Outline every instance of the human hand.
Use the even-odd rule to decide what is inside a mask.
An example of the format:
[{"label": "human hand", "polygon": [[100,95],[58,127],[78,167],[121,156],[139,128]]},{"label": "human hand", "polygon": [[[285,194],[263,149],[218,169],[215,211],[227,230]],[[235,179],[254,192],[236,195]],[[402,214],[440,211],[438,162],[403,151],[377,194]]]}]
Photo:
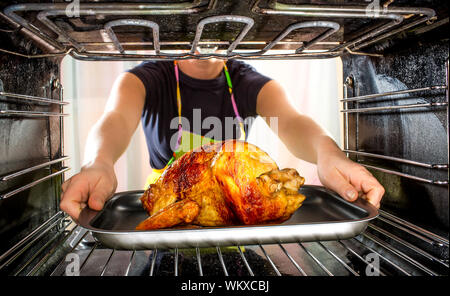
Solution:
[{"label": "human hand", "polygon": [[359,197],[364,198],[377,208],[380,208],[380,202],[385,192],[383,187],[366,168],[348,159],[341,151],[337,152],[327,153],[318,157],[318,161],[317,163],[319,178],[323,185],[337,192],[340,196],[349,201],[354,201]]},{"label": "human hand", "polygon": [[67,213],[74,219],[78,219],[80,212],[87,205],[92,209],[97,211],[102,209],[105,203],[112,195],[115,191],[117,186],[117,180],[114,171],[113,165],[102,161],[95,161],[82,167],[81,171],[63,183],[62,188],[62,193],[60,205],[60,208]]}]

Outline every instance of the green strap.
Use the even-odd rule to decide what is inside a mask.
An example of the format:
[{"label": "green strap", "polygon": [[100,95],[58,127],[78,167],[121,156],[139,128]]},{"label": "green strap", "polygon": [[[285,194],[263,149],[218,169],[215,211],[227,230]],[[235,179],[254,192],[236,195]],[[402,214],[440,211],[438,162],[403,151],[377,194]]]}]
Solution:
[{"label": "green strap", "polygon": [[225,70],[225,74],[228,86],[230,87],[228,88],[232,88],[232,84],[230,76],[228,71],[226,67],[224,68]]}]

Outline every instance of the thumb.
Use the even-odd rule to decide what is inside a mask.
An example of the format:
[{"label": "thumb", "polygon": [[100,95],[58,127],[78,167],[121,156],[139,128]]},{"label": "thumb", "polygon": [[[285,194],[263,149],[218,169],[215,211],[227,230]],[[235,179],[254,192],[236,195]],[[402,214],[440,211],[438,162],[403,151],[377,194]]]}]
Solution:
[{"label": "thumb", "polygon": [[358,192],[340,172],[335,168],[331,170],[331,171],[326,178],[326,184],[322,184],[336,192],[342,197],[346,200],[351,202],[355,201],[358,197]]}]

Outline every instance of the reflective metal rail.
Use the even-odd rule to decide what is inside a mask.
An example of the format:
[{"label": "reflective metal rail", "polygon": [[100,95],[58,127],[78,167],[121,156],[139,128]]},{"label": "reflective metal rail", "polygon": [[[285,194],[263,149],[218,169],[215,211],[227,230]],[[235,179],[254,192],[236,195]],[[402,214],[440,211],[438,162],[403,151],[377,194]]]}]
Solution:
[{"label": "reflective metal rail", "polygon": [[[17,26],[25,28],[27,34],[55,49],[54,56],[69,54],[75,58],[83,60],[141,60],[150,59],[155,60],[223,58],[256,59],[296,59],[329,58],[337,57],[349,52],[357,54],[356,50],[362,49],[374,43],[431,20],[435,17],[435,12],[430,8],[404,7],[374,8],[368,11],[367,6],[300,5],[278,3],[277,1],[269,1],[269,7],[260,7],[260,1],[255,1],[253,6],[249,7],[249,12],[258,15],[275,15],[308,18],[323,18],[332,21],[339,19],[366,19],[374,21],[389,21],[364,32],[352,40],[338,43],[334,48],[313,52],[308,52],[309,48],[328,38],[339,30],[337,23],[324,20],[308,22],[300,22],[289,26],[280,32],[275,39],[271,41],[265,40],[254,43],[263,45],[261,50],[246,52],[242,48],[235,50],[240,45],[253,43],[243,39],[252,26],[254,21],[251,15],[221,15],[209,16],[199,21],[194,38],[191,42],[180,42],[176,41],[166,42],[159,41],[158,24],[132,17],[162,15],[188,15],[214,11],[217,6],[217,0],[204,1],[199,0],[176,3],[81,3],[76,17],[97,15],[127,17],[127,19],[113,21],[104,27],[112,42],[119,53],[115,53],[110,50],[100,51],[88,51],[84,43],[76,39],[50,18],[57,17],[67,17],[67,3],[32,3],[11,5],[4,10],[4,17]],[[224,54],[214,53],[203,54],[195,51],[200,42],[201,33],[204,25],[220,22],[245,22],[246,26],[234,41],[214,41],[213,44],[225,44],[229,47]],[[152,28],[153,34],[153,41],[154,53],[128,53],[112,30],[112,25],[143,26]],[[302,41],[300,46],[291,53],[266,54],[268,50],[281,43],[288,33],[296,29],[308,27],[323,27],[329,29],[308,41]],[[31,11],[36,12],[38,21],[60,37],[58,39],[52,38],[41,29],[22,17],[22,13]],[[178,54],[161,51],[160,45],[170,43],[180,45],[184,44],[188,47],[183,54]],[[111,42],[104,41],[94,43],[110,49]],[[141,41],[134,44],[143,44]]]},{"label": "reflective metal rail", "polygon": [[3,96],[33,102],[45,103],[52,104],[65,105],[69,103],[67,102],[63,102],[42,97],[33,96],[29,95],[17,94],[8,92],[0,91],[0,96]]},{"label": "reflective metal rail", "polygon": [[68,167],[63,167],[63,168],[51,174],[29,183],[13,190],[9,191],[6,193],[0,194],[0,200],[2,200],[10,197],[17,194],[18,193],[28,189],[49,179],[58,176],[71,169]]},{"label": "reflective metal rail", "polygon": [[[426,87],[393,91],[352,97],[348,97],[348,87],[353,84],[352,78],[348,77],[344,85],[344,98],[340,100],[343,107],[341,112],[344,116],[344,147],[343,151],[349,155],[363,156],[368,159],[373,158],[386,160],[398,163],[420,167],[432,170],[447,170],[449,173],[449,163],[426,163],[414,160],[407,159],[363,151],[349,149],[349,118],[350,114],[354,114],[362,116],[366,113],[383,116],[388,111],[398,111],[407,112],[412,109],[416,109],[430,111],[439,108],[446,108],[448,119],[449,109],[448,85],[437,85]],[[404,100],[413,99],[417,97],[409,97],[410,94],[416,94],[421,93],[434,96],[438,95],[436,91],[441,93],[445,90],[445,101],[396,105],[368,107],[362,107],[358,104],[357,107],[349,108],[349,103],[368,103],[385,102],[383,101],[395,102],[401,99]],[[397,176],[413,180],[430,184],[448,187],[449,183],[448,174],[447,179],[439,180],[421,177],[398,171],[365,163],[358,158],[360,164],[370,169]],[[446,73],[446,80],[448,84],[448,77],[449,65],[447,60],[445,65]],[[447,140],[447,150],[449,147],[449,127],[446,128]]]},{"label": "reflective metal rail", "polygon": [[19,176],[30,172],[47,166],[65,161],[66,160],[70,158],[67,156],[64,157],[56,159],[37,165],[27,168],[21,170],[14,173],[13,173],[0,177],[0,181],[7,181],[11,179],[15,178]]},{"label": "reflective metal rail", "polygon": [[[220,246],[209,248],[179,249],[154,249],[145,251],[108,249],[94,240],[90,233],[69,222],[65,222],[57,237],[52,241],[50,250],[33,266],[19,267],[14,270],[14,274],[43,275],[128,275],[153,276],[157,275],[192,276],[258,276],[262,275],[283,276],[300,276],[323,275],[329,276],[408,275],[448,275],[448,240],[381,210],[382,220],[377,219],[370,223],[368,228],[362,235],[346,240],[281,244],[238,246]],[[24,254],[24,250],[43,236],[33,233],[23,242],[19,243],[0,257],[0,272]],[[48,231],[60,222],[68,220],[60,213],[53,217],[40,230]],[[423,242],[432,241],[430,246],[440,246],[440,252],[417,247],[414,243],[417,239]],[[74,259],[78,262],[79,270],[73,270]],[[399,244],[391,244],[392,238]],[[55,257],[62,252],[61,257]]]}]

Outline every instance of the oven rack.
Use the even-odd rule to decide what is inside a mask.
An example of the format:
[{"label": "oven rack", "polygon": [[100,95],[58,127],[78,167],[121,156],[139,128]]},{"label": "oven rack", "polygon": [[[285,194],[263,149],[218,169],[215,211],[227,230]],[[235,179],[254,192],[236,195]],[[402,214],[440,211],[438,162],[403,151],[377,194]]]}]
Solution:
[{"label": "oven rack", "polygon": [[[105,42],[84,43],[71,37],[69,33],[50,18],[55,17],[76,17],[67,15],[67,3],[29,3],[12,5],[4,9],[4,13],[0,15],[7,19],[16,28],[24,28],[25,33],[46,47],[56,56],[68,54],[77,59],[84,60],[157,60],[221,58],[258,59],[302,59],[339,57],[346,53],[359,54],[356,51],[416,26],[435,19],[435,13],[433,9],[416,7],[372,7],[365,5],[349,5],[345,6],[327,5],[285,4],[270,0],[265,8],[259,0],[249,3],[248,11],[239,15],[217,15],[217,0],[194,0],[180,3],[80,3],[77,17],[84,16],[111,16],[128,18],[110,21],[103,25],[103,33],[109,37]],[[180,41],[161,41],[159,37],[159,25],[155,22],[143,19],[145,17],[171,15],[195,15],[198,14],[208,16],[199,21],[192,42]],[[290,25],[283,30],[272,40],[244,40],[246,35],[253,25],[255,16],[273,16],[298,18],[299,22]],[[362,20],[377,20],[382,24],[372,25],[352,40],[334,43],[335,47],[330,49],[307,51],[311,46],[321,44],[334,45],[325,40],[339,30],[340,26],[335,20]],[[219,40],[200,41],[203,29],[206,24],[216,24],[222,22],[243,22],[245,26],[234,40],[227,41]],[[147,27],[152,30],[152,42],[143,42],[121,43],[112,28],[121,25]],[[282,40],[290,33],[301,28],[326,28],[327,30],[308,41],[287,41]],[[228,46],[225,54],[209,53],[196,53],[196,45],[221,46]],[[134,53],[126,52],[123,46],[153,46],[151,53]],[[286,45],[297,46],[293,53],[281,53],[267,54],[268,50],[278,45],[283,49]],[[39,26],[32,23],[21,15],[28,12],[36,12]],[[183,48],[184,53],[175,53],[169,50],[161,51],[161,45]],[[86,50],[94,44],[108,50]],[[56,34],[56,39],[51,37],[46,30]],[[256,45],[260,50],[253,50]],[[303,21],[309,18],[313,21]]]},{"label": "oven rack", "polygon": [[[0,109],[0,115],[10,116],[33,117],[62,117],[67,116],[70,114],[62,113],[62,107],[70,103],[59,100],[52,99],[45,97],[36,96],[7,92],[3,91],[3,85],[0,80],[0,98],[7,101],[8,103],[15,104],[29,103],[30,104],[41,104],[39,103],[48,104],[55,104],[60,106],[60,112],[33,111],[25,110]],[[19,102],[7,100],[9,98],[18,100],[22,100],[26,102]],[[62,89],[61,91],[61,98],[62,96]]]},{"label": "oven rack", "polygon": [[[20,117],[26,118],[29,117],[35,118],[40,117],[48,118],[53,117],[59,117],[61,131],[63,130],[63,124],[62,117],[70,115],[63,113],[63,106],[64,106],[70,103],[63,101],[63,89],[57,80],[53,81],[55,89],[59,89],[59,95],[60,99],[56,100],[51,98],[6,92],[3,89],[3,84],[0,79],[0,96],[1,100],[11,104],[23,104],[58,105],[60,112],[53,112],[29,110],[22,110],[0,109],[0,115]],[[38,164],[1,176],[0,177],[0,184],[5,183],[15,178],[43,168],[48,167],[50,174],[28,183],[12,190],[6,192],[0,193],[0,201],[8,198],[33,187],[43,182],[58,176],[62,175],[70,169],[69,167],[64,167],[63,162],[69,159],[69,156],[63,156],[62,153],[63,149],[61,149],[61,156],[57,158]],[[61,168],[55,169],[51,166],[59,163]],[[60,140],[62,146],[63,140],[62,132]],[[43,88],[45,94],[47,88]],[[19,101],[13,101],[9,99],[14,99]],[[60,180],[64,180],[63,176]]]},{"label": "oven rack", "polygon": [[[95,241],[90,232],[78,226],[61,211],[56,214],[6,252],[0,255],[0,274],[27,275],[66,275],[66,269],[70,270],[70,265],[76,257],[80,275],[127,275],[222,276],[259,276],[263,275],[277,276],[286,275],[301,276],[321,275],[330,276],[351,275],[355,276],[378,275],[448,275],[448,239],[430,232],[384,211],[380,211],[380,217],[370,223],[366,231],[355,238],[345,240],[245,246],[218,246],[210,248],[174,249],[154,249],[145,251],[108,249]],[[44,245],[32,255],[25,251],[44,240]],[[418,244],[425,244],[429,248],[417,247]],[[12,264],[18,260],[22,265]],[[377,263],[373,263],[372,258],[377,258]]]},{"label": "oven rack", "polygon": [[52,104],[65,105],[70,104],[67,102],[59,101],[52,99],[51,99],[44,97],[35,96],[19,94],[1,91],[0,92],[0,96],[8,97],[16,99],[24,100],[32,102],[36,102],[43,103]]},{"label": "oven rack", "polygon": [[30,188],[47,180],[60,175],[71,169],[68,167],[64,167],[59,170],[39,179],[38,179],[20,187],[5,193],[0,194],[0,200],[3,200],[8,198]]},{"label": "oven rack", "polygon": [[[449,62],[448,58],[445,65],[446,73],[446,85],[440,85],[395,91],[351,97],[348,97],[348,88],[352,86],[353,82],[351,77],[347,77],[344,86],[344,98],[339,100],[342,102],[342,110],[340,110],[344,117],[344,147],[343,151],[349,156],[350,154],[363,157],[379,159],[420,167],[431,170],[447,170],[449,173],[449,163],[426,163],[414,160],[373,153],[366,151],[353,150],[349,149],[349,114],[369,113],[380,115],[386,114],[382,111],[405,110],[418,108],[432,110],[439,107],[445,107],[447,114],[447,126],[446,130],[447,138],[447,149],[449,146],[449,129],[448,125],[449,113]],[[400,96],[418,93],[438,91],[445,90],[445,102],[437,102],[399,105],[376,107],[366,107],[362,108],[358,107],[350,108],[348,104],[354,102],[377,102],[378,99],[393,101],[401,99],[408,99],[408,97]],[[360,162],[360,164],[370,169],[376,170],[385,173],[417,181],[435,185],[445,186],[449,186],[449,177],[444,180],[434,180],[413,175]]]}]

